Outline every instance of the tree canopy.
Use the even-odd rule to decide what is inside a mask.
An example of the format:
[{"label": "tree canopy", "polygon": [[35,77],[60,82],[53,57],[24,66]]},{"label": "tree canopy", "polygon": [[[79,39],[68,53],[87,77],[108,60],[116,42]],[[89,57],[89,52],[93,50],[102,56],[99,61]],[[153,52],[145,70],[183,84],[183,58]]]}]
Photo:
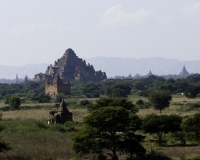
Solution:
[{"label": "tree canopy", "polygon": [[145,116],[143,119],[142,129],[143,129],[145,133],[156,134],[157,134],[158,138],[159,145],[161,145],[162,137],[162,136],[164,133],[173,132],[181,130],[182,117],[181,117],[177,115],[161,115],[152,114]]},{"label": "tree canopy", "polygon": [[[73,137],[73,147],[76,153],[80,152],[83,154],[91,152],[94,153],[101,154],[104,148],[111,151],[111,156],[113,160],[118,160],[117,152],[129,152],[128,154],[133,157],[133,154],[140,155],[144,154],[145,150],[140,143],[143,137],[134,133],[140,128],[141,121],[138,116],[121,107],[111,106],[107,107],[102,107],[92,111],[84,120],[84,124],[85,124],[84,128],[77,132]],[[129,146],[127,142],[134,142],[138,142]],[[126,142],[128,148],[122,148]]]},{"label": "tree canopy", "polygon": [[119,97],[117,98],[122,97],[127,97],[127,95],[129,95],[131,90],[131,86],[129,84],[125,83],[117,83],[111,86],[107,87],[105,92],[107,96],[112,97]]},{"label": "tree canopy", "polygon": [[122,98],[100,98],[100,99],[95,101],[95,103],[91,106],[92,107],[88,109],[90,110],[94,110],[102,107],[111,106],[120,106],[128,110],[131,110],[133,114],[134,112],[135,114],[138,110],[138,109],[132,102],[127,100],[128,99]]},{"label": "tree canopy", "polygon": [[150,92],[149,95],[149,101],[153,104],[154,108],[160,110],[160,113],[162,113],[162,110],[167,107],[168,107],[172,98],[171,95],[171,91],[167,90],[154,90]]},{"label": "tree canopy", "polygon": [[19,96],[13,95],[6,95],[4,98],[4,102],[5,104],[9,104],[9,106],[16,109],[20,108],[21,102],[21,100]]},{"label": "tree canopy", "polygon": [[185,120],[184,121],[182,125],[183,130],[186,132],[187,136],[190,140],[193,140],[199,143],[200,143],[200,113],[197,113],[195,114],[191,117],[189,117]]},{"label": "tree canopy", "polygon": [[83,88],[83,94],[90,98],[98,98],[100,95],[100,88],[98,84],[92,83],[88,83],[90,84],[86,84]]}]

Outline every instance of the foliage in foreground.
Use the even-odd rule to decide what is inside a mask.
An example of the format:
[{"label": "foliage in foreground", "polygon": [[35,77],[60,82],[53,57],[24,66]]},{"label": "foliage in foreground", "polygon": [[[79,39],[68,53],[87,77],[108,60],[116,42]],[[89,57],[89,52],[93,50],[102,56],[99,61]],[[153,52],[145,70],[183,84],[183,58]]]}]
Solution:
[{"label": "foliage in foreground", "polygon": [[143,118],[143,122],[142,127],[145,133],[156,134],[157,134],[158,140],[159,145],[161,145],[162,141],[162,136],[167,133],[170,132],[180,131],[181,129],[181,127],[182,117],[181,117],[177,115],[162,115],[150,114]]},{"label": "foliage in foreground", "polygon": [[117,160],[118,158],[117,152],[124,153],[128,154],[131,159],[133,155],[142,156],[145,154],[145,150],[140,143],[144,138],[143,136],[134,133],[140,128],[141,122],[138,116],[121,107],[111,106],[107,107],[102,107],[97,109],[93,111],[86,117],[85,116],[84,122],[85,126],[72,137],[73,143],[73,148],[76,153],[87,154],[89,153],[102,154],[104,149],[108,150],[113,160]]},{"label": "foliage in foreground", "polygon": [[[4,142],[5,141],[1,140],[1,136],[0,138],[0,152],[4,152],[10,150],[11,150],[11,148],[9,144],[10,143]],[[2,126],[0,126],[0,131],[1,133],[4,129],[4,127]],[[1,121],[2,114],[1,112],[0,115],[0,119]]]},{"label": "foliage in foreground", "polygon": [[122,98],[100,98],[99,100],[95,100],[97,101],[88,109],[91,111],[102,107],[111,106],[121,106],[121,107],[130,111],[133,113],[134,113],[138,112],[138,108],[130,101],[126,100],[128,99]]},{"label": "foliage in foreground", "polygon": [[189,139],[197,142],[200,143],[200,113],[197,113],[191,117],[189,117],[183,122],[182,127],[186,133],[188,138]]},{"label": "foliage in foreground", "polygon": [[67,160],[74,156],[75,156],[71,146],[70,135],[75,131],[83,125],[77,122],[67,122],[61,125],[60,124],[54,125],[48,125],[46,121],[26,120],[28,121],[9,121],[1,122],[1,126],[5,128],[2,132],[3,138],[5,141],[9,143],[12,148],[13,149],[5,153],[0,153],[0,159],[14,159],[18,157],[31,160],[31,159],[36,160],[34,159],[48,160],[52,159]]}]

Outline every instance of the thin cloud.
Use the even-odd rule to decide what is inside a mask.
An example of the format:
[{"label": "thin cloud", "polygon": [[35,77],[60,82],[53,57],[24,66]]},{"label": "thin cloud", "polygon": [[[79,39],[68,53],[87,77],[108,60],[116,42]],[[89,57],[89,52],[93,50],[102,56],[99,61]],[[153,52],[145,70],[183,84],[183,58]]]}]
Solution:
[{"label": "thin cloud", "polygon": [[200,3],[196,3],[192,5],[189,5],[185,7],[182,9],[180,10],[185,14],[190,15],[190,16],[195,14],[200,11]]},{"label": "thin cloud", "polygon": [[140,24],[142,24],[147,17],[154,15],[151,11],[143,9],[143,8],[138,9],[135,13],[132,13],[121,10],[123,9],[123,6],[121,4],[117,4],[117,5],[111,7],[106,10],[103,15],[101,19],[101,24],[105,25],[106,26],[121,25],[121,26],[133,23]]}]

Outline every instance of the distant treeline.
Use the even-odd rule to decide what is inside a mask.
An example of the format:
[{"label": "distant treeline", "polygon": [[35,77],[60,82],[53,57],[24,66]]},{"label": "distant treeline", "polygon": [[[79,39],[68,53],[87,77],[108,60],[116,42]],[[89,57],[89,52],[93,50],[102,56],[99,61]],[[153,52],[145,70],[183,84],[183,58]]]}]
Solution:
[{"label": "distant treeline", "polygon": [[28,82],[18,83],[20,84],[14,83],[10,84],[0,83],[0,98],[1,100],[4,96],[9,95],[17,95],[21,97],[31,97],[35,95],[42,94],[44,94],[44,88],[45,84],[44,82],[38,83],[31,81],[26,81]]},{"label": "distant treeline", "polygon": [[147,77],[140,78],[132,80],[131,79],[127,80],[127,79],[122,80],[118,79],[107,80],[103,82],[96,84],[92,83],[84,84],[78,83],[80,84],[74,84],[72,88],[72,94],[75,95],[79,95],[83,94],[87,96],[88,97],[99,97],[96,95],[106,95],[110,97],[125,97],[130,94],[133,94],[141,96],[147,97],[149,92],[152,90],[160,89],[165,90],[169,90],[174,94],[183,94],[189,98],[193,98],[199,95],[200,93],[200,74],[194,74],[185,78],[181,78],[175,79],[172,78],[166,79],[160,76],[156,76],[154,75]]},{"label": "distant treeline", "polygon": [[[189,76],[185,78],[174,79],[172,78],[166,79],[160,76],[153,75],[148,77],[131,80],[127,80],[115,79],[102,81],[101,83],[94,83],[92,82],[84,83],[74,80],[70,81],[71,85],[71,96],[84,96],[92,98],[97,98],[101,96],[118,97],[125,97],[131,94],[142,96],[146,97],[151,90],[161,89],[164,90],[170,90],[174,94],[183,94],[190,98],[194,98],[200,95],[200,74],[195,74]],[[45,86],[45,82],[36,83],[32,81],[28,81],[23,83],[17,84],[4,84],[0,83],[0,97],[2,100],[5,95],[12,95],[14,94],[26,98],[32,98],[36,96],[44,94]]]}]

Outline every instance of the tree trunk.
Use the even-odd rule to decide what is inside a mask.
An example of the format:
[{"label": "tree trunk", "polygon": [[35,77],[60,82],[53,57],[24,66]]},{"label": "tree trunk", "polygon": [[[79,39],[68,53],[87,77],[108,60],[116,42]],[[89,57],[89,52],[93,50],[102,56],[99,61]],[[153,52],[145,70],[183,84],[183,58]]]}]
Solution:
[{"label": "tree trunk", "polygon": [[131,150],[130,152],[130,159],[134,158],[133,157],[133,154]]},{"label": "tree trunk", "polygon": [[162,132],[161,132],[159,133],[158,134],[158,142],[159,146],[161,146],[162,138]]},{"label": "tree trunk", "polygon": [[112,160],[118,160],[118,157],[116,153],[116,148],[114,148],[113,151],[113,156]]},{"label": "tree trunk", "polygon": [[115,134],[115,132],[111,132],[112,142],[113,140],[113,146],[112,150],[113,154],[112,160],[118,160],[118,157],[116,153],[117,148],[116,147]]}]

